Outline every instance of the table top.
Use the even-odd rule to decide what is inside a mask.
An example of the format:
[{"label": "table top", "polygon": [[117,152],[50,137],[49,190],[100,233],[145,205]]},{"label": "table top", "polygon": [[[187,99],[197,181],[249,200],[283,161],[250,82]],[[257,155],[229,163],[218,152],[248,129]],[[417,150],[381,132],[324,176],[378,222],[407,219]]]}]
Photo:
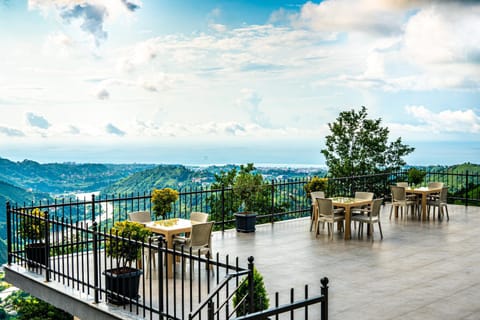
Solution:
[{"label": "table top", "polygon": [[416,188],[410,187],[406,187],[405,190],[408,194],[410,191],[410,193],[414,192],[413,193],[419,192],[417,193],[432,192],[439,192],[443,189],[441,187],[437,188],[420,187]]},{"label": "table top", "polygon": [[171,219],[155,221],[152,221],[145,224],[146,227],[155,232],[175,231],[182,230],[191,229],[192,225],[192,224],[191,220],[178,218],[175,218]]},{"label": "table top", "polygon": [[367,202],[367,203],[372,201],[373,200],[355,198],[353,197],[333,197],[329,199],[331,199],[333,203],[346,204],[354,204]]}]

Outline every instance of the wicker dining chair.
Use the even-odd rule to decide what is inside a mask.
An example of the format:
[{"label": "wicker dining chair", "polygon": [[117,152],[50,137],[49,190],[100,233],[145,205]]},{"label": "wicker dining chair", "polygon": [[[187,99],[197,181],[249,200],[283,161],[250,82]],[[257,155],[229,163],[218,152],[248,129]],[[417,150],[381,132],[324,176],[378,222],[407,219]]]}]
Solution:
[{"label": "wicker dining chair", "polygon": [[403,219],[403,210],[405,207],[405,212],[407,218],[408,216],[408,208],[411,207],[412,216],[416,215],[417,207],[417,202],[418,201],[407,198],[406,191],[404,187],[395,186],[391,186],[392,200],[392,204],[390,212],[390,218],[391,220],[392,213],[394,208],[400,208],[401,210],[401,216]]},{"label": "wicker dining chair", "polygon": [[343,221],[345,220],[344,209],[342,208],[334,208],[333,205],[332,199],[321,198],[317,198],[316,200],[318,208],[318,222],[316,235],[320,234],[319,233],[319,223],[327,223],[328,230],[328,234],[333,238],[334,223],[342,222],[341,226],[344,230],[344,225]]},{"label": "wicker dining chair", "polygon": [[374,240],[374,230],[373,225],[378,222],[379,232],[380,230],[381,239],[383,239],[383,235],[381,226],[380,217],[380,211],[383,199],[379,198],[380,199],[374,199],[370,208],[361,209],[364,211],[363,214],[352,216],[352,221],[358,221],[359,225],[358,236],[363,235],[363,225],[368,223],[371,227],[371,231],[372,241]]},{"label": "wicker dining chair", "polygon": [[316,226],[318,222],[318,207],[316,201],[317,198],[325,198],[325,194],[324,191],[313,191],[310,193],[312,210],[311,213],[311,220],[310,231],[312,231],[314,225]]}]

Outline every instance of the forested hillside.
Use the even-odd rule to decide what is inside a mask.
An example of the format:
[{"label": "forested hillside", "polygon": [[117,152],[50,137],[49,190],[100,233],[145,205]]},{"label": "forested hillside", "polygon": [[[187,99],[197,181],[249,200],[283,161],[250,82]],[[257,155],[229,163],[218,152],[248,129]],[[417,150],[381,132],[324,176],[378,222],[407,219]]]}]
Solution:
[{"label": "forested hillside", "polygon": [[39,192],[44,192],[54,194],[59,194],[67,192],[95,191],[116,182],[120,179],[136,172],[145,170],[154,167],[154,165],[138,164],[87,164],[65,163],[55,163],[41,164],[37,162],[29,160],[25,160],[20,162],[14,162],[6,159],[0,158],[0,180],[25,189],[30,189]]},{"label": "forested hillside", "polygon": [[[215,180],[215,175],[223,171],[228,171],[237,166],[233,165],[201,167],[187,167],[180,165],[161,165],[154,168],[133,174],[105,188],[101,189],[101,194],[114,194],[137,193],[149,192],[155,188],[159,188],[170,187],[175,189],[179,189],[187,187],[192,187],[207,186]],[[301,168],[303,169],[281,168],[257,168],[266,180],[297,178],[316,175],[319,176],[324,176],[327,172],[321,169]]]},{"label": "forested hillside", "polygon": [[150,192],[154,188],[161,188],[168,187],[177,188],[180,186],[186,186],[192,184],[199,183],[206,180],[208,175],[203,171],[195,171],[180,165],[160,165],[154,168],[135,173],[114,183],[107,187],[101,189],[101,193],[106,194],[117,194]]},{"label": "forested hillside", "polygon": [[5,240],[6,236],[5,224],[6,218],[6,202],[8,201],[12,203],[20,203],[18,204],[28,203],[33,201],[46,200],[51,198],[47,193],[38,193],[30,191],[25,190],[21,188],[17,187],[3,181],[0,181],[0,238]]}]

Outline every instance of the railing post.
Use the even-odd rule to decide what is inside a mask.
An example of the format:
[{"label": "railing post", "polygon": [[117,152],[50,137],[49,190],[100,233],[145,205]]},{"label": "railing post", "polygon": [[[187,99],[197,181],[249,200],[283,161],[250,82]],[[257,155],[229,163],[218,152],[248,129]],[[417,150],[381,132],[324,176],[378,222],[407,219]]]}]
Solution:
[{"label": "railing post", "polygon": [[[48,282],[50,281],[50,265],[49,261],[50,253],[50,233],[49,231],[50,227],[50,223],[49,212],[48,210],[44,212],[45,214],[44,218],[45,220],[45,247],[46,245],[45,252],[45,281]],[[39,219],[43,219],[40,216]]]},{"label": "railing post", "polygon": [[254,308],[254,262],[253,264],[254,258],[255,257],[251,256],[248,259],[249,264],[248,265],[249,272],[248,275],[248,298],[249,304],[248,313],[253,313],[255,309]]},{"label": "railing post", "polygon": [[214,314],[214,302],[211,300],[209,300],[207,309],[208,315],[207,319],[209,320],[213,320],[215,319]]},{"label": "railing post", "polygon": [[222,183],[221,196],[221,203],[222,221],[222,232],[226,231],[225,230],[225,188],[223,184]]},{"label": "railing post", "polygon": [[467,169],[466,174],[466,189],[465,193],[466,191],[465,198],[465,206],[468,207],[468,202],[469,196],[468,198],[469,192],[469,174]]},{"label": "railing post", "polygon": [[11,208],[10,203],[11,202],[7,201],[6,206],[6,213],[7,233],[7,247],[8,261],[8,265],[11,265],[12,261],[12,233],[11,229],[12,225],[11,220]]},{"label": "railing post", "polygon": [[92,222],[95,222],[96,218],[95,220],[95,194],[92,194],[92,214],[91,218]]},{"label": "railing post", "polygon": [[275,191],[275,182],[272,178],[271,183],[271,217],[270,222],[272,223],[274,222],[275,204],[275,197],[274,199]]},{"label": "railing post", "polygon": [[324,296],[324,300],[321,305],[321,319],[324,320],[328,320],[328,285],[329,281],[327,277],[325,277],[321,279],[321,295]]},{"label": "railing post", "polygon": [[[163,237],[161,237],[158,243],[157,266],[158,282],[157,280],[158,285],[159,305],[160,320],[164,320],[164,298],[166,294],[164,283],[164,279],[166,272],[164,275],[164,256],[163,252],[167,253],[167,246],[165,241]],[[165,265],[165,271],[169,267]],[[165,258],[167,262],[168,260],[165,254]]]},{"label": "railing post", "polygon": [[98,229],[97,223],[95,220],[92,225],[93,233],[92,242],[93,240],[93,257],[94,279],[94,302],[97,303],[99,302],[99,290],[100,290],[98,286],[99,284],[98,273],[99,275],[98,256],[98,232],[97,227]]}]

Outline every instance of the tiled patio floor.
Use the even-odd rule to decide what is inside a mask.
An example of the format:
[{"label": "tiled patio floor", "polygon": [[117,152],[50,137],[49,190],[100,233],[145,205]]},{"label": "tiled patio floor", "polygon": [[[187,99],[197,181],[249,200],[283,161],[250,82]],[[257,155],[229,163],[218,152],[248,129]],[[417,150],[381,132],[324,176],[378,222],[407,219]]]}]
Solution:
[{"label": "tiled patio floor", "polygon": [[320,279],[326,276],[330,281],[330,296],[329,313],[330,319],[480,319],[480,250],[479,246],[480,222],[480,208],[449,205],[450,220],[420,222],[409,218],[405,220],[389,218],[390,206],[382,208],[382,223],[384,239],[380,241],[379,230],[375,228],[375,242],[365,236],[360,239],[352,229],[352,241],[343,241],[343,234],[336,231],[333,240],[328,237],[324,229],[318,237],[309,231],[310,219],[304,219],[258,226],[255,233],[238,233],[233,230],[213,234],[214,251],[239,257],[245,265],[248,256],[253,255],[258,269],[263,275],[269,294],[279,290],[282,295],[288,295],[288,289],[293,287],[301,296],[304,284],[309,284],[311,292],[319,293]]}]

